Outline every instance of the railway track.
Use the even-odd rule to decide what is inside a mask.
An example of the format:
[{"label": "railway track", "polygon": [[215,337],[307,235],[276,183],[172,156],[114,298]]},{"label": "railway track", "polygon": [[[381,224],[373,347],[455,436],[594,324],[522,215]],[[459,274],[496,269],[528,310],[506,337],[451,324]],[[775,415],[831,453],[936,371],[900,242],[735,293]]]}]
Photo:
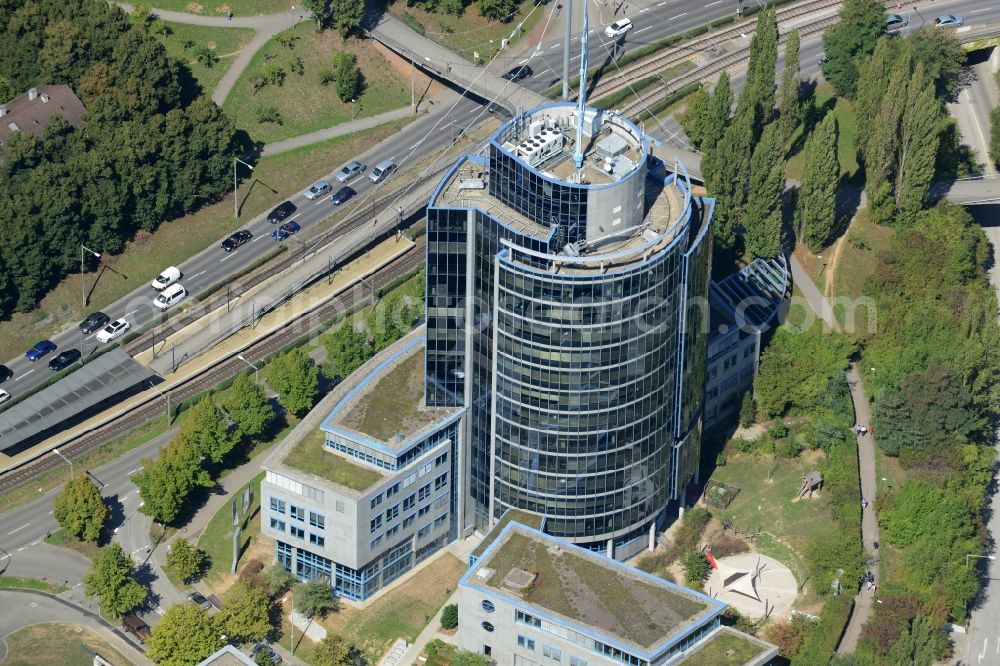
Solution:
[{"label": "railway track", "polygon": [[[369,288],[361,283],[357,283],[327,303],[255,343],[242,353],[264,356],[282,348],[316,329],[336,314],[356,308],[371,298]],[[60,446],[61,453],[72,459],[95,449],[101,445],[159,416],[164,411],[163,403],[158,399],[139,406],[96,430],[83,434],[66,444]],[[246,365],[234,357],[220,363],[172,390],[164,392],[175,406],[183,400],[206,390],[246,369]],[[43,456],[0,476],[0,493],[32,479],[39,474],[64,463],[61,459],[50,456]],[[374,274],[384,284],[401,277],[414,270],[423,260],[424,239],[420,238],[415,249],[399,257]]]}]

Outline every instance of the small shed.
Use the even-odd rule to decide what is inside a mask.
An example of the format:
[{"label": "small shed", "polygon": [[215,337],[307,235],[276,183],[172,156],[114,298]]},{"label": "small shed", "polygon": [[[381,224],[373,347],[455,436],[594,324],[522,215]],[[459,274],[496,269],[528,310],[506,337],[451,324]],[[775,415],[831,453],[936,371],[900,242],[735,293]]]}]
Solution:
[{"label": "small shed", "polygon": [[823,479],[821,473],[817,470],[809,472],[803,476],[803,481],[795,498],[800,498],[808,493],[810,495],[821,488],[823,483]]}]

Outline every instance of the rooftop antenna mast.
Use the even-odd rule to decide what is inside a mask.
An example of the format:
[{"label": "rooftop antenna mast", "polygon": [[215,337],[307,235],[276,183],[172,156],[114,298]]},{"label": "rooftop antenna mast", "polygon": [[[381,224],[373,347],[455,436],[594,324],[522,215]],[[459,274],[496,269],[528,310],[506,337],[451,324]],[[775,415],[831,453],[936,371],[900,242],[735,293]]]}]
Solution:
[{"label": "rooftop antenna mast", "polygon": [[584,115],[586,106],[586,95],[588,64],[589,25],[588,18],[588,0],[583,1],[583,24],[581,42],[581,55],[579,80],[580,88],[578,99],[576,142],[573,157],[576,169],[582,168],[584,159],[583,148]]}]

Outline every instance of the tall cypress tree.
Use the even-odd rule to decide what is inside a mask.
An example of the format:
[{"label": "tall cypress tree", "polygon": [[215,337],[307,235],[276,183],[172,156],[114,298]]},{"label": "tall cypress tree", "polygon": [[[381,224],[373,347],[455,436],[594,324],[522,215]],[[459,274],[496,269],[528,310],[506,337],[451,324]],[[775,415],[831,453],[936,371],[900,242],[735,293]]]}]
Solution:
[{"label": "tall cypress tree", "polygon": [[730,78],[728,73],[724,71],[714,87],[707,115],[703,140],[703,148],[708,151],[717,144],[729,123],[733,100],[733,95],[730,84]]},{"label": "tall cypress tree", "polygon": [[745,251],[753,257],[770,257],[778,255],[781,250],[782,226],[782,195],[784,187],[783,156],[784,152],[778,123],[772,122],[765,127],[759,141],[754,149],[750,170],[749,188],[745,210],[744,235]]},{"label": "tall cypress tree", "polygon": [[929,186],[933,178],[941,128],[940,120],[942,112],[940,100],[936,96],[934,84],[926,75],[922,63],[918,63],[910,80],[904,111],[901,117],[896,171],[895,196],[898,214],[898,221],[905,224],[913,221],[926,202]]},{"label": "tall cypress tree", "polygon": [[746,79],[737,104],[736,115],[741,116],[748,114],[753,115],[753,132],[754,142],[760,139],[764,126],[771,120],[775,99],[775,91],[774,86],[777,56],[778,33],[775,13],[773,9],[762,11],[758,19],[756,29],[750,44],[750,50]]},{"label": "tall cypress tree", "polygon": [[872,121],[878,114],[887,89],[887,85],[898,53],[889,39],[881,38],[877,43],[873,55],[861,66],[857,86],[855,109],[857,119],[867,119],[857,123],[855,142],[861,157],[865,157],[868,139],[872,129]]},{"label": "tall cypress tree", "polygon": [[840,21],[825,32],[822,39],[826,60],[822,66],[824,76],[841,96],[854,100],[858,75],[858,64],[862,56],[871,55],[879,37],[884,35],[886,20],[884,4],[878,0],[846,0],[840,11]]},{"label": "tall cypress tree", "polygon": [[781,83],[780,117],[779,117],[781,138],[783,143],[787,143],[794,131],[801,121],[800,80],[800,40],[799,33],[796,28],[789,33],[786,41],[784,65]]},{"label": "tall cypress tree", "polygon": [[745,201],[750,172],[750,160],[753,138],[753,115],[745,114],[734,118],[715,147],[704,156],[702,169],[708,191],[716,198],[716,206],[713,218],[713,231],[716,243],[724,250],[732,249],[736,246],[737,236],[736,231]]},{"label": "tall cypress tree", "polygon": [[835,208],[836,192],[839,176],[839,165],[837,157],[837,123],[832,113],[828,113],[819,124],[806,145],[806,164],[800,196],[802,239],[808,248],[814,253],[821,250],[833,231],[835,220]]},{"label": "tall cypress tree", "polygon": [[888,202],[882,200],[885,193],[890,192],[896,163],[896,153],[899,140],[899,126],[906,101],[910,72],[909,58],[897,57],[888,80],[878,111],[871,119],[870,128],[866,135],[864,150],[866,177],[866,189],[870,205],[878,208]]}]

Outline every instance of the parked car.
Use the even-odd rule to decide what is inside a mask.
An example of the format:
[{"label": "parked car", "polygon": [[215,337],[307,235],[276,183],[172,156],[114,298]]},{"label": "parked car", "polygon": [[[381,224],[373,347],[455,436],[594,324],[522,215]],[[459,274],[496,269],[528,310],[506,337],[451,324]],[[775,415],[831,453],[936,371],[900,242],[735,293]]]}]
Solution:
[{"label": "parked car", "polygon": [[11,394],[3,389],[0,389],[0,404],[1,404],[11,399]]},{"label": "parked car", "polygon": [[531,67],[525,64],[513,68],[504,74],[502,78],[512,82],[518,82],[533,75],[533,71]]},{"label": "parked car", "polygon": [[27,351],[25,355],[28,360],[35,361],[56,350],[57,346],[51,340],[42,340],[35,344],[32,348]]},{"label": "parked car", "polygon": [[273,648],[265,643],[256,643],[252,649],[252,654],[256,662],[261,663],[257,658],[259,654],[267,658],[271,664],[281,664],[283,660],[273,649]]},{"label": "parked car", "polygon": [[295,221],[291,221],[284,224],[278,229],[271,233],[271,237],[277,241],[281,241],[285,240],[296,233],[301,229],[300,225]]},{"label": "parked car", "polygon": [[79,329],[82,334],[88,335],[98,330],[110,321],[110,317],[102,312],[93,312],[79,324]]},{"label": "parked car", "polygon": [[345,165],[335,174],[335,178],[338,182],[345,183],[364,172],[367,166],[363,163],[355,160]]},{"label": "parked car", "polygon": [[284,201],[271,211],[266,218],[269,223],[277,223],[287,218],[297,210],[296,206],[291,201]]},{"label": "parked car", "polygon": [[396,170],[397,166],[393,161],[388,159],[380,162],[375,166],[369,174],[369,179],[374,183],[378,183],[385,179]]},{"label": "parked car", "polygon": [[181,271],[178,268],[171,266],[159,274],[151,283],[151,287],[156,290],[159,291],[167,287],[181,279],[182,275]]},{"label": "parked car", "polygon": [[186,297],[187,293],[183,286],[176,284],[169,287],[159,294],[153,301],[153,305],[162,312],[178,303]]},{"label": "parked car", "polygon": [[356,193],[351,187],[345,186],[338,190],[335,194],[332,195],[330,200],[333,205],[339,205],[345,202],[355,195]]},{"label": "parked car", "polygon": [[13,372],[10,368],[5,365],[0,365],[0,383],[5,381],[13,376]]},{"label": "parked car", "polygon": [[888,33],[892,33],[900,31],[908,25],[908,18],[898,14],[890,14],[887,16],[886,31]]},{"label": "parked car", "polygon": [[239,230],[231,235],[221,243],[221,247],[225,252],[230,252],[234,250],[252,239],[252,233],[247,230]]},{"label": "parked car", "polygon": [[201,607],[206,611],[211,609],[215,606],[204,596],[197,592],[191,592],[188,596],[188,600],[192,603]]},{"label": "parked car", "polygon": [[304,195],[307,200],[314,200],[322,196],[331,191],[332,188],[329,182],[320,180],[316,182],[305,191]]},{"label": "parked car", "polygon": [[964,20],[961,16],[950,14],[937,17],[934,22],[934,26],[937,28],[957,28],[964,25]]},{"label": "parked car", "polygon": [[605,33],[606,38],[617,38],[627,33],[633,26],[631,20],[627,18],[623,18],[607,26]]},{"label": "parked car", "polygon": [[96,338],[99,343],[107,343],[125,334],[131,328],[131,324],[126,319],[122,318],[114,321],[109,324],[97,334]]},{"label": "parked car", "polygon": [[151,628],[139,616],[130,613],[123,616],[123,623],[125,630],[132,634],[143,644],[151,634]]},{"label": "parked car", "polygon": [[64,369],[74,363],[81,358],[81,352],[76,349],[70,349],[62,352],[55,357],[51,359],[48,365],[49,369],[53,371],[59,371]]}]

